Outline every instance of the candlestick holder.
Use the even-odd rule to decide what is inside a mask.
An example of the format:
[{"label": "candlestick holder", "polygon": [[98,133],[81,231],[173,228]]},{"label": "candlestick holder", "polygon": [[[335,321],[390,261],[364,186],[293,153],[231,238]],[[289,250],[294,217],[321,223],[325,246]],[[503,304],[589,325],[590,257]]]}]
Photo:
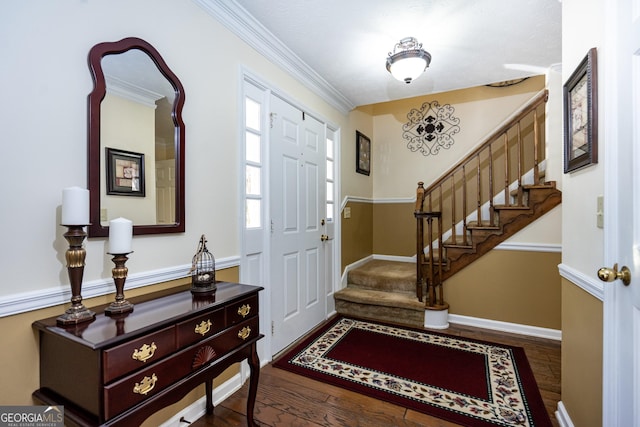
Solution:
[{"label": "candlestick holder", "polygon": [[82,297],[81,292],[84,268],[85,264],[86,252],[82,244],[87,235],[83,228],[87,225],[65,225],[69,230],[63,235],[69,244],[69,248],[65,254],[72,295],[71,300],[71,307],[66,310],[65,313],[57,318],[57,325],[71,325],[89,321],[95,319],[95,313],[85,307],[82,303]]},{"label": "candlestick holder", "polygon": [[126,313],[133,311],[133,305],[124,298],[124,286],[128,273],[128,269],[125,265],[128,259],[128,255],[133,252],[121,254],[116,254],[108,253],[113,256],[112,260],[116,266],[112,270],[112,275],[116,288],[116,294],[115,301],[105,308],[105,314],[110,315]]}]

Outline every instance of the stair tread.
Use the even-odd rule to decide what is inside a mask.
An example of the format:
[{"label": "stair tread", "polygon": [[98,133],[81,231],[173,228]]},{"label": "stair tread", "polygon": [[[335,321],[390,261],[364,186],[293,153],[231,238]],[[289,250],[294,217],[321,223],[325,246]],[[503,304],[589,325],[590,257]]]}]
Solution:
[{"label": "stair tread", "polygon": [[[427,253],[425,256],[423,263],[422,261],[422,265],[429,265],[431,262]],[[440,263],[440,258],[435,256],[433,260],[436,265]],[[446,265],[448,263],[448,259],[446,258],[444,258],[443,263],[443,265]]]},{"label": "stair tread", "polygon": [[547,182],[539,184],[529,184],[523,185],[523,188],[528,190],[533,189],[555,189],[556,187],[555,182],[551,181],[553,182]]},{"label": "stair tread", "polygon": [[380,290],[408,292],[415,292],[416,272],[416,263],[403,262],[374,259],[352,270],[348,274],[348,284],[362,288]]},{"label": "stair tread", "polygon": [[528,206],[518,205],[494,205],[494,209],[497,210],[527,210],[532,209]]},{"label": "stair tread", "polygon": [[494,230],[500,230],[502,226],[498,225],[492,225],[491,226],[489,222],[484,222],[478,223],[474,221],[472,222],[467,223],[467,229],[473,229]]},{"label": "stair tread", "polygon": [[471,240],[471,238],[467,238],[467,244],[463,243],[462,237],[460,237],[455,240],[455,241],[451,239],[447,239],[444,243],[443,241],[443,246],[447,247],[448,248],[473,248],[473,244]]},{"label": "stair tread", "polygon": [[347,287],[335,292],[333,298],[351,302],[391,307],[400,307],[415,310],[424,310],[424,303],[419,301],[414,294],[406,292],[388,292],[369,289],[365,289],[348,286]]}]

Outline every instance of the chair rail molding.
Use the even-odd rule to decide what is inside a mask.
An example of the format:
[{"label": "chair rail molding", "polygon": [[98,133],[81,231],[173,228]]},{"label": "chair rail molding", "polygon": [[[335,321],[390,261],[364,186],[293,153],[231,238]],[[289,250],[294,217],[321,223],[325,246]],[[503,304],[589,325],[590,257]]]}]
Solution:
[{"label": "chair rail molding", "polygon": [[[45,289],[13,294],[0,298],[0,318],[68,303],[71,297],[71,291],[67,285],[63,287],[52,287]],[[187,264],[127,275],[126,289],[130,290],[177,279],[184,278],[190,275],[191,264]],[[82,286],[82,295],[83,299],[101,296],[114,292],[113,277],[84,282]],[[216,270],[240,266],[240,256],[216,259]]]},{"label": "chair rail molding", "polygon": [[559,264],[558,268],[561,276],[590,294],[601,301],[604,301],[604,284],[600,281],[595,279],[595,275],[591,277],[565,264]]}]

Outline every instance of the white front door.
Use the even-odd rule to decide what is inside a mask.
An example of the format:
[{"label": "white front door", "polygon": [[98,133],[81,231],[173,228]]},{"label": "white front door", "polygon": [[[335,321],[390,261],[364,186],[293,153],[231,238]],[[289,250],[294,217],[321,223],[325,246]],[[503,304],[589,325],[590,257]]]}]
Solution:
[{"label": "white front door", "polygon": [[322,123],[276,96],[271,96],[270,165],[271,286],[272,354],[276,354],[324,320],[326,315],[325,254],[322,240],[324,215],[326,211],[326,172],[325,129]]},{"label": "white front door", "polygon": [[629,286],[624,286],[621,280],[605,284],[604,301],[604,320],[603,425],[622,427],[632,426],[640,427],[640,88],[640,30],[638,0],[618,0],[606,4],[606,36],[604,48],[599,53],[599,59],[604,75],[599,93],[604,99],[604,137],[600,142],[605,144],[605,261],[608,268],[617,263],[620,269],[625,265],[630,269],[632,280]]}]

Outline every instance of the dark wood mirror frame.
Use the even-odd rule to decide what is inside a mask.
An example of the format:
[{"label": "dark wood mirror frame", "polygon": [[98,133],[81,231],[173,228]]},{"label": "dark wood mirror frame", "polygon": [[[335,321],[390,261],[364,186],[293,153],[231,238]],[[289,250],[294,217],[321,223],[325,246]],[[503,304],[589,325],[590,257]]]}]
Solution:
[{"label": "dark wood mirror frame", "polygon": [[89,237],[101,237],[108,236],[109,227],[101,225],[100,214],[101,209],[100,178],[100,166],[104,154],[101,148],[100,136],[101,116],[101,103],[106,94],[106,83],[101,61],[106,55],[123,53],[132,49],[138,49],[146,53],[154,62],[163,76],[167,78],[175,91],[175,98],[172,111],[172,118],[175,125],[174,141],[175,145],[176,165],[175,223],[169,224],[133,225],[133,235],[173,233],[185,232],[185,162],[184,158],[185,144],[185,127],[182,118],[182,111],[185,99],[184,89],[176,75],[172,72],[156,49],[147,42],[138,38],[126,38],[116,42],[106,42],[95,45],[90,51],[88,61],[95,87],[88,97],[88,186],[90,193],[90,224],[87,228]]}]

